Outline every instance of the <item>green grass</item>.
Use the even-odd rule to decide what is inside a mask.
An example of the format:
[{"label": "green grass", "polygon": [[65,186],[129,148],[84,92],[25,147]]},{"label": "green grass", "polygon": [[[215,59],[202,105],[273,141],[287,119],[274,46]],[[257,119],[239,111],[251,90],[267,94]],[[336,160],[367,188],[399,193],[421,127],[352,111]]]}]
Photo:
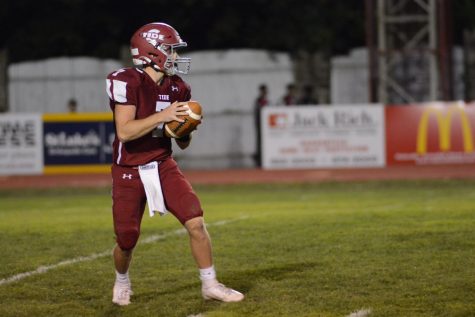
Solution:
[{"label": "green grass", "polygon": [[[372,308],[371,316],[475,316],[475,181],[410,181],[404,182],[363,182],[285,185],[202,186],[195,188],[201,198],[212,238],[218,275],[223,282],[244,292],[247,297],[243,303],[226,304],[201,300],[198,275],[190,253],[186,236],[172,233],[181,227],[172,216],[150,218],[145,214],[141,240],[154,235],[165,234],[165,239],[137,246],[130,273],[134,290],[133,303],[125,308],[111,304],[111,289],[115,275],[110,256],[63,266],[7,284],[0,285],[0,316],[186,316],[202,314],[207,317],[266,316],[346,316],[359,309]],[[70,259],[111,250],[114,244],[111,214],[110,189],[0,191],[0,279]],[[219,225],[222,220],[230,221]]]}]

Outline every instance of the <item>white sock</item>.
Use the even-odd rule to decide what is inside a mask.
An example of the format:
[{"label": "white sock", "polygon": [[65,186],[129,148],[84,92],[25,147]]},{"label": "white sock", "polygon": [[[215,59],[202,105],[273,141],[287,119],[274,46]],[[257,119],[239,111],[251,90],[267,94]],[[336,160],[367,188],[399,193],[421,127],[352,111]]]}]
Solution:
[{"label": "white sock", "polygon": [[130,284],[130,282],[128,272],[122,274],[116,271],[116,283],[124,285],[126,285]]},{"label": "white sock", "polygon": [[214,284],[217,284],[216,273],[214,266],[210,266],[212,267],[201,269],[199,269],[200,275],[200,279],[202,282],[202,286],[204,287],[208,287]]}]

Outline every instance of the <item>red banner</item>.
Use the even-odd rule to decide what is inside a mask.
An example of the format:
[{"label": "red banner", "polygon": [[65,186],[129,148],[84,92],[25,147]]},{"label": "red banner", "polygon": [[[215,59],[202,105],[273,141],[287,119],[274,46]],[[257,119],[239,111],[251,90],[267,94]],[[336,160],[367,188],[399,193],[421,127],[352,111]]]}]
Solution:
[{"label": "red banner", "polygon": [[462,164],[475,163],[474,141],[475,137],[475,105],[468,105],[462,102],[453,102],[451,103],[433,103],[405,106],[389,106],[385,107],[386,121],[386,145],[387,165],[422,165],[445,164]]}]

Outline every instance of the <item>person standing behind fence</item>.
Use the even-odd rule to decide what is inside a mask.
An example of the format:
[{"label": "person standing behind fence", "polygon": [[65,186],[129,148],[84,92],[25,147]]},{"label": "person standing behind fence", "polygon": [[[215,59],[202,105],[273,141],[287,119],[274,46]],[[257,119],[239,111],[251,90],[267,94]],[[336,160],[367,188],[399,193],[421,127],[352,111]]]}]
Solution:
[{"label": "person standing behind fence", "polygon": [[282,105],[288,106],[295,105],[297,104],[296,87],[294,84],[291,83],[286,86],[286,94],[282,97],[281,102]]},{"label": "person standing behind fence", "polygon": [[309,85],[305,85],[303,90],[303,94],[299,100],[298,99],[298,104],[301,105],[314,105],[318,104],[318,102],[314,95],[314,89],[312,85],[308,84]]},{"label": "person standing behind fence", "polygon": [[268,90],[267,85],[261,84],[259,87],[259,93],[254,103],[254,114],[256,134],[256,152],[254,157],[256,166],[261,167],[261,109],[264,107],[269,105],[269,101],[267,96],[268,94]]},{"label": "person standing behind fence", "polygon": [[67,108],[69,113],[76,113],[77,111],[77,101],[73,98],[71,99],[69,99],[67,104]]}]

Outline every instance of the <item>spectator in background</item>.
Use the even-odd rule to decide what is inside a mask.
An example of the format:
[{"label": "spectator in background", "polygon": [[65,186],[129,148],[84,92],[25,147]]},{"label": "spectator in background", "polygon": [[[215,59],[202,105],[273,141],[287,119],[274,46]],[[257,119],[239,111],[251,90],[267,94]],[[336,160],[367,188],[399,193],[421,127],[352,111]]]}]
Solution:
[{"label": "spectator in background", "polygon": [[71,113],[76,113],[77,111],[77,101],[73,98],[69,100],[67,104],[68,112]]},{"label": "spectator in background", "polygon": [[263,84],[262,83],[259,87],[259,92],[258,96],[255,101],[255,108],[261,108],[268,105],[269,103],[267,95],[268,95],[268,90],[267,85]]},{"label": "spectator in background", "polygon": [[286,86],[286,94],[282,97],[281,102],[281,104],[286,106],[295,105],[297,104],[296,90],[296,86],[292,83],[291,83]]},{"label": "spectator in background", "polygon": [[306,85],[305,85],[303,90],[303,94],[300,99],[299,98],[298,104],[303,105],[314,105],[318,104],[318,102],[314,95],[314,89],[313,85],[308,84]]},{"label": "spectator in background", "polygon": [[268,90],[267,85],[261,84],[259,87],[259,92],[257,97],[254,103],[254,114],[256,134],[256,152],[254,158],[256,166],[259,167],[261,166],[261,109],[264,107],[269,105],[269,101],[267,96],[268,94]]}]

